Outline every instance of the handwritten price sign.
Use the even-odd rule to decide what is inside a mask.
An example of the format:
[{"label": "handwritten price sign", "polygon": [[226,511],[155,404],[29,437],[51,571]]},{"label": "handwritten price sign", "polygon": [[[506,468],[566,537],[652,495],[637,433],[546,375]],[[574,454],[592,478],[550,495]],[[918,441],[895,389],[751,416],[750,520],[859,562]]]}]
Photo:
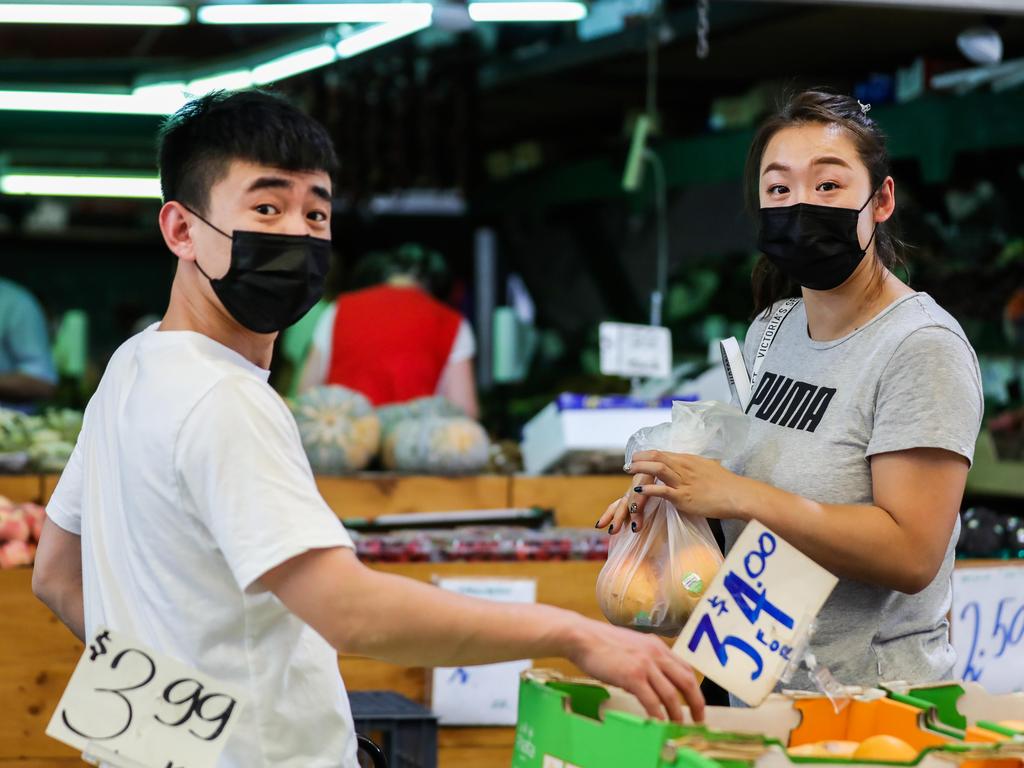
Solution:
[{"label": "handwritten price sign", "polygon": [[1007,693],[1024,690],[1024,572],[1024,566],[1010,563],[1004,566],[987,568],[969,567],[955,569],[953,577],[952,641],[957,653],[956,676],[966,681],[982,683],[991,693]]},{"label": "handwritten price sign", "polygon": [[688,621],[673,650],[705,675],[750,705],[758,705],[772,691],[796,652],[799,642],[837,583],[837,578],[756,521],[747,525],[709,588]]},{"label": "handwritten price sign", "polygon": [[242,708],[244,698],[238,690],[199,673],[176,660],[160,655],[129,639],[101,629],[83,654],[47,728],[47,735],[116,766],[148,768],[214,768]]}]

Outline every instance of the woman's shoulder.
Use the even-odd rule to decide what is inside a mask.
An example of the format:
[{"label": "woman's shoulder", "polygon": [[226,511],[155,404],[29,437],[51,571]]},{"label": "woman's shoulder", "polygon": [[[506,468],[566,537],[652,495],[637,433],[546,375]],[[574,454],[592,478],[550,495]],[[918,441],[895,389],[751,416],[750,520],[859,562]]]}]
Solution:
[{"label": "woman's shoulder", "polygon": [[887,318],[886,329],[895,339],[897,343],[902,345],[907,340],[913,338],[918,339],[922,338],[945,339],[952,344],[956,338],[970,348],[970,342],[964,330],[956,319],[927,293],[919,292],[907,297],[897,304]]}]

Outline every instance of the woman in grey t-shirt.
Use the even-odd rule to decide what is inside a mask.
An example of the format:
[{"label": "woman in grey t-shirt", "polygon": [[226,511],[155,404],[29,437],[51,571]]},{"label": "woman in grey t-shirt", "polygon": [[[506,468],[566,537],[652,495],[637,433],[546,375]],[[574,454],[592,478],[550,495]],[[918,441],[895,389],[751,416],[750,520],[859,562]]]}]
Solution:
[{"label": "woman in grey t-shirt", "polygon": [[[761,258],[752,275],[757,318],[748,332],[744,353],[748,369],[758,368],[749,409],[751,436],[742,453],[724,465],[694,456],[653,451],[633,457],[634,491],[612,504],[597,524],[618,533],[626,522],[642,527],[645,498],[666,497],[682,512],[721,519],[730,547],[748,520],[759,520],[841,579],[820,615],[811,648],[842,684],[873,685],[886,680],[931,681],[949,677],[955,658],[948,636],[951,578],[960,504],[984,405],[976,356],[959,324],[927,295],[913,291],[890,271],[899,259],[886,225],[897,205],[883,134],[868,116],[868,106],[847,97],[812,91],[800,94],[759,128],[746,163],[748,202],[758,211]],[[790,687],[813,687],[806,673],[798,675]]]}]

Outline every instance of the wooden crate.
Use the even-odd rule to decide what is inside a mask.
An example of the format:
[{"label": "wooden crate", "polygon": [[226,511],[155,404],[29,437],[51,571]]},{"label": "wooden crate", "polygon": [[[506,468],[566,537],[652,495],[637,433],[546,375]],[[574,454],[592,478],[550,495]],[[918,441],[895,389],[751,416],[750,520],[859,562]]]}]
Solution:
[{"label": "wooden crate", "polygon": [[331,508],[343,519],[376,517],[380,515],[417,512],[470,510],[504,508],[510,506],[510,478],[501,476],[457,477],[459,478],[406,476],[387,474],[368,474],[349,477],[318,476],[317,483],[320,492]]},{"label": "wooden crate", "polygon": [[624,473],[620,475],[601,475],[570,477],[566,476],[514,477],[512,484],[512,507],[541,507],[554,509],[558,526],[566,527],[592,528],[611,502],[625,494],[629,489],[631,477]]},{"label": "wooden crate", "polygon": [[40,475],[0,475],[0,496],[4,496],[16,503],[22,503],[27,502],[40,503],[42,498],[42,481]]},{"label": "wooden crate", "polygon": [[31,592],[31,569],[23,568],[0,572],[0,699],[3,703],[4,718],[0,718],[0,766],[65,765],[83,765],[74,750],[47,737],[44,731],[84,647]]}]

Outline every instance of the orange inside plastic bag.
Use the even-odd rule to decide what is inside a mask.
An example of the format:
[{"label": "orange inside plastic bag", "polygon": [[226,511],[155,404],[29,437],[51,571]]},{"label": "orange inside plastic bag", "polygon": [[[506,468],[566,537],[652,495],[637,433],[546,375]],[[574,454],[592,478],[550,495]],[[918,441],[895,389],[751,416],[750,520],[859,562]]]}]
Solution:
[{"label": "orange inside plastic bag", "polygon": [[[637,533],[626,527],[612,538],[607,561],[598,578],[597,595],[602,612],[612,624],[673,637],[680,632],[721,565],[724,558],[705,519],[681,514],[665,499],[649,499],[644,512],[644,526]],[[640,430],[630,438],[626,452],[627,465],[636,452],[655,449],[694,454],[721,460],[745,443],[748,426],[746,416],[736,408],[718,402],[678,403],[673,404],[673,422]]]}]

